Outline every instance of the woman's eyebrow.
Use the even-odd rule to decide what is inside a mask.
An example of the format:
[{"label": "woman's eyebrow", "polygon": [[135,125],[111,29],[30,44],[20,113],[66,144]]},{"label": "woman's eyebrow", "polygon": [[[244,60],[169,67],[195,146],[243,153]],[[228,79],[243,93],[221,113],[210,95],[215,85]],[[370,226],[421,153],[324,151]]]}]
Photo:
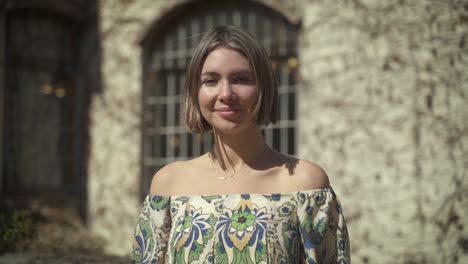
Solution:
[{"label": "woman's eyebrow", "polygon": [[[253,72],[250,70],[236,70],[232,72],[231,71],[230,76],[245,75],[253,75]],[[212,71],[206,71],[208,72],[204,72],[200,75],[203,77],[204,76],[220,76],[220,74],[216,72]]]},{"label": "woman's eyebrow", "polygon": [[239,71],[234,71],[230,74],[233,75],[242,75],[244,74],[251,75],[254,73],[250,70],[237,70]]},{"label": "woman's eyebrow", "polygon": [[200,75],[202,76],[206,76],[204,75],[211,76],[219,76],[219,74],[215,72],[212,72],[208,71],[210,72],[204,72]]}]

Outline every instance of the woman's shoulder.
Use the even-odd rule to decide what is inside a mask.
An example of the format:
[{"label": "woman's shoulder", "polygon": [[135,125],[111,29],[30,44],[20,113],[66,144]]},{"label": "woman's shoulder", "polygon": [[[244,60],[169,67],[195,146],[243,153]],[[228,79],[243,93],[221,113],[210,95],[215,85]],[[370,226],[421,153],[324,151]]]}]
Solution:
[{"label": "woman's shoulder", "polygon": [[289,166],[288,170],[289,172],[288,181],[292,189],[303,190],[307,190],[320,189],[325,188],[330,186],[330,184],[328,176],[322,167],[315,163],[306,160],[298,159],[294,159],[286,166]]},{"label": "woman's shoulder", "polygon": [[179,187],[181,180],[185,178],[195,171],[199,170],[202,165],[200,163],[200,157],[191,160],[183,161],[175,161],[168,164],[160,168],[154,175],[151,182],[150,193],[154,195],[170,195],[176,187]]}]

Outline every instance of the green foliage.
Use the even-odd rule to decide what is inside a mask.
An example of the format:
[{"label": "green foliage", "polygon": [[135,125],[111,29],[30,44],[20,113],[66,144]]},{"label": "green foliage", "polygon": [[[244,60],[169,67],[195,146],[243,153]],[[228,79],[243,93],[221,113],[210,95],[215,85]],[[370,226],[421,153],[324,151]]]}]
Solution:
[{"label": "green foliage", "polygon": [[93,254],[101,254],[105,245],[105,241],[101,238],[90,233],[78,219],[77,215],[66,210],[58,210],[47,208],[47,209],[35,211],[0,211],[0,255],[9,252],[32,252],[62,254],[82,253]]},{"label": "green foliage", "polygon": [[26,211],[15,211],[11,213],[4,213],[0,214],[0,254],[7,252],[16,250],[16,246],[18,242],[31,236],[32,234],[32,217],[30,212]]}]

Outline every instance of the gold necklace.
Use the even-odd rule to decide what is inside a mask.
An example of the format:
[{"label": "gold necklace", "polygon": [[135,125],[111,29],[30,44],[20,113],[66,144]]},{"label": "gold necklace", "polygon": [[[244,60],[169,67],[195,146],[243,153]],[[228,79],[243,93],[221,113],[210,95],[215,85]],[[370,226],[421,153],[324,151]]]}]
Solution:
[{"label": "gold necklace", "polygon": [[[249,166],[247,165],[249,164],[245,163],[236,171],[234,171],[227,176],[217,176],[217,179],[220,180],[226,180],[228,178],[233,178],[235,174],[239,173],[241,171],[247,167]],[[210,158],[212,170],[214,171],[215,175],[217,174],[216,172],[214,158]],[[223,171],[224,175],[225,174],[227,173]]]}]

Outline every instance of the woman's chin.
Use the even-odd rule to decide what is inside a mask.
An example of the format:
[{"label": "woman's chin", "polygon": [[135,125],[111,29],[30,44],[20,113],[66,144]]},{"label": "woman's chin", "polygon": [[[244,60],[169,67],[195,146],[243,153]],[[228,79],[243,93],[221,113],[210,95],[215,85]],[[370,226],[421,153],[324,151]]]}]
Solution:
[{"label": "woman's chin", "polygon": [[257,129],[259,127],[251,124],[247,124],[243,123],[241,124],[233,122],[224,122],[221,124],[215,124],[211,126],[213,127],[215,132],[219,134],[227,134],[227,135],[243,133],[249,131]]}]

